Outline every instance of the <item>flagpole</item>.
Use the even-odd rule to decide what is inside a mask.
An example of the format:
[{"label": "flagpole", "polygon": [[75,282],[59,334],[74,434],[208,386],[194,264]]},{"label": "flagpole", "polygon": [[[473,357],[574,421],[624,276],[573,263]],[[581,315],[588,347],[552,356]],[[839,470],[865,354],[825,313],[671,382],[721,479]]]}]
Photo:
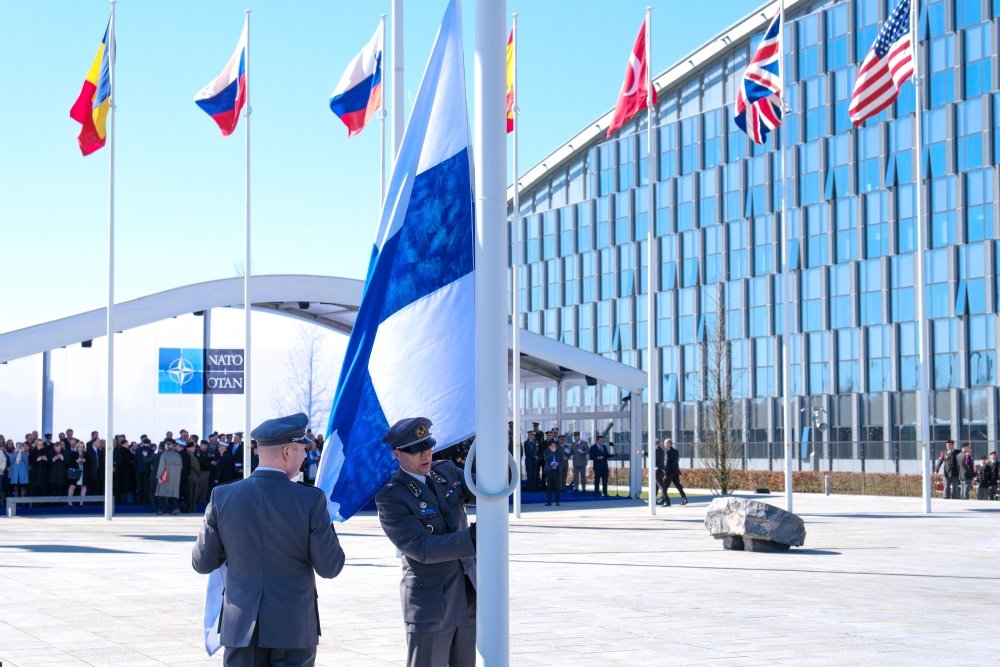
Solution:
[{"label": "flagpole", "polygon": [[784,96],[785,54],[784,50],[785,18],[785,1],[781,0],[779,25],[779,75],[782,81],[782,95],[781,100],[782,122],[779,128],[779,144],[781,152],[781,218],[780,230],[782,247],[783,285],[783,354],[782,377],[783,399],[784,479],[786,511],[793,512],[793,483],[792,460],[793,443],[792,436],[793,425],[791,401],[791,344],[793,318],[791,313],[792,269],[790,265],[789,238],[787,219],[787,201],[785,128],[784,115],[787,111]]},{"label": "flagpole", "polygon": [[380,158],[381,162],[380,173],[380,187],[379,212],[385,197],[386,147],[386,129],[385,88],[385,50],[386,42],[385,35],[386,13],[380,14],[380,21],[382,38],[380,50],[381,61],[378,63],[381,69],[383,80],[382,86],[383,92],[381,100],[379,117],[380,121]]},{"label": "flagpole", "polygon": [[[109,173],[108,265],[108,287],[106,317],[107,345],[107,378],[106,421],[104,486],[105,490],[104,509],[104,518],[108,521],[112,520],[114,508],[113,465],[114,438],[113,433],[114,367],[114,324],[115,242],[115,193],[114,189],[115,177],[115,149],[114,144],[115,122],[115,60],[115,13],[117,0],[109,0],[111,7],[111,15],[107,46],[109,61],[110,100],[108,121]],[[95,450],[98,444],[94,442]]]},{"label": "flagpole", "polygon": [[[647,183],[649,203],[647,238],[647,370],[648,426],[647,449],[648,503],[650,516],[656,516],[656,493],[654,463],[656,434],[656,417],[658,390],[658,381],[655,333],[655,277],[656,241],[655,218],[655,190],[656,176],[653,143],[654,114],[651,51],[651,20],[652,6],[646,6],[646,39],[645,49],[647,85],[647,157],[649,162]],[[641,442],[641,434],[637,434],[638,442]]]},{"label": "flagpole", "polygon": [[390,112],[392,116],[392,163],[394,166],[404,130],[404,118],[402,101],[404,96],[404,81],[403,44],[404,40],[403,23],[403,0],[392,0],[391,17],[393,46],[392,53],[392,68],[393,72],[390,105]]},{"label": "flagpole", "polygon": [[246,30],[247,34],[245,72],[245,176],[244,281],[244,314],[245,336],[244,365],[244,395],[245,417],[244,435],[241,446],[243,458],[243,477],[250,476],[252,463],[252,448],[250,434],[252,430],[251,409],[251,309],[252,304],[250,284],[251,274],[251,234],[250,161],[250,117],[251,113],[250,94],[251,71],[250,44],[250,30],[249,25],[251,10],[246,8],[245,13]]},{"label": "flagpole", "polygon": [[504,405],[507,388],[506,341],[505,257],[500,250],[506,246],[506,147],[505,108],[506,0],[477,0],[475,19],[474,101],[476,123],[474,129],[476,235],[475,254],[476,390],[475,408],[478,484],[485,494],[477,499],[477,646],[483,665],[509,665],[509,539],[507,494],[500,491],[508,486],[509,453],[502,440],[506,413]]},{"label": "flagpole", "polygon": [[919,0],[912,0],[909,17],[914,61],[914,72],[912,78],[914,86],[915,105],[914,142],[915,184],[916,246],[915,278],[916,286],[916,313],[918,336],[920,387],[917,398],[917,418],[918,426],[917,441],[921,447],[922,490],[924,513],[931,514],[931,478],[930,391],[929,319],[927,319],[925,294],[925,259],[926,229],[923,215],[922,132],[922,96],[920,82],[920,51],[918,27],[918,12]]},{"label": "flagpole", "polygon": [[[518,13],[512,13],[512,39],[513,61],[512,92],[513,97],[512,112],[514,118],[512,159],[513,163],[513,190],[512,237],[513,243],[512,264],[512,301],[511,318],[512,340],[511,350],[512,368],[513,426],[512,436],[514,449],[514,456],[520,471],[521,451],[521,442],[520,438],[522,419],[520,348],[520,320],[519,275],[521,246],[519,200],[519,159],[518,145],[519,125],[517,99],[517,27]],[[520,472],[513,496],[513,509],[515,518],[521,518],[521,477]]]}]

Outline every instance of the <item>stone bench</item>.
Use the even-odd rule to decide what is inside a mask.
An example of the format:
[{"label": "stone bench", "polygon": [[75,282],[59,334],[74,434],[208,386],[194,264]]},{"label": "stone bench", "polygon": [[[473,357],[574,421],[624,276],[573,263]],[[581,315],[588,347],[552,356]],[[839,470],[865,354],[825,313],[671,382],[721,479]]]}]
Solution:
[{"label": "stone bench", "polygon": [[794,514],[760,501],[733,497],[721,497],[713,500],[708,508],[705,520],[705,526],[712,536],[723,541],[723,547],[728,550],[767,551],[787,551],[793,546],[803,546],[806,533],[802,519]]},{"label": "stone bench", "polygon": [[63,503],[67,504],[76,503],[104,503],[105,499],[104,495],[72,496],[61,495],[63,496],[22,496],[18,497],[8,496],[6,503],[7,517],[14,517],[16,514],[16,505],[21,504],[31,505],[34,504],[48,504]]}]

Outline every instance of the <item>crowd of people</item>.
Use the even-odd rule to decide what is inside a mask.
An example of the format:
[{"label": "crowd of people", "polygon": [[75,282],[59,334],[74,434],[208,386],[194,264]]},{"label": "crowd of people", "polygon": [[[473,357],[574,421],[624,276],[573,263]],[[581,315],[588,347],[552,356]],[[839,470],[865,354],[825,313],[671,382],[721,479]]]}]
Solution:
[{"label": "crowd of people", "polygon": [[[539,423],[535,422],[521,448],[522,465],[525,475],[523,482],[525,491],[546,491],[546,505],[559,504],[562,492],[569,491],[587,493],[588,464],[592,467],[595,496],[608,496],[609,461],[614,455],[614,451],[605,443],[603,435],[598,434],[593,445],[583,438],[578,430],[567,434],[559,434],[556,428],[546,432],[539,429]],[[513,437],[511,424],[509,438]]]},{"label": "crowd of people", "polygon": [[975,487],[977,500],[997,500],[998,479],[1000,479],[1000,467],[996,451],[990,452],[989,456],[981,456],[978,462],[972,456],[970,443],[965,443],[958,449],[954,440],[948,440],[936,463],[935,472],[941,473],[944,478],[941,490],[945,499],[970,499]]},{"label": "crowd of people", "polygon": [[[181,428],[176,437],[171,430],[157,443],[144,434],[134,441],[123,435],[115,435],[111,451],[113,492],[116,505],[147,505],[158,514],[175,514],[197,512],[200,505],[206,503],[212,488],[244,477],[244,440],[242,432],[212,434],[204,439]],[[74,429],[67,429],[54,438],[52,434],[28,433],[18,442],[0,435],[0,506],[8,496],[27,497],[64,497],[104,496],[107,443],[94,430],[86,440],[76,437]],[[324,438],[310,434],[314,441],[307,449],[301,472],[303,482],[314,483]],[[257,445],[251,440],[251,473],[258,463]]]}]

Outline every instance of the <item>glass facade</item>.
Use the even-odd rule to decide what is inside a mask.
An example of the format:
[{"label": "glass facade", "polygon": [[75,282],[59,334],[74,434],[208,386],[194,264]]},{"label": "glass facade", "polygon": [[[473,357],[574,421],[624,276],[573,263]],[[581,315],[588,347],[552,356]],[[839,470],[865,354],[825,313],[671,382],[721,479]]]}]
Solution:
[{"label": "glass facade", "polygon": [[[924,201],[926,311],[929,319],[932,437],[972,439],[976,456],[996,447],[997,399],[996,348],[1000,286],[1000,221],[996,197],[1000,182],[1000,101],[996,43],[1000,28],[1000,0],[924,0],[919,19],[923,103],[922,184],[915,183],[915,87],[907,82],[895,104],[855,129],[846,113],[859,65],[896,0],[827,0],[799,3],[787,14],[785,32],[786,123],[761,146],[753,145],[731,120],[735,90],[760,35],[737,43],[660,92],[653,137],[657,178],[653,185],[658,266],[647,267],[646,236],[650,222],[645,113],[640,114],[613,137],[580,150],[521,191],[521,234],[525,240],[520,321],[525,328],[630,365],[648,368],[646,336],[654,336],[659,359],[658,437],[671,436],[684,449],[697,431],[704,391],[706,331],[722,309],[734,359],[733,379],[750,460],[771,456],[782,439],[782,366],[788,363],[797,440],[813,408],[824,410],[829,426],[818,455],[831,458],[915,458],[916,391],[920,378],[914,279],[917,226],[916,197]],[[568,400],[529,388],[529,407],[544,394],[564,410],[587,405],[577,387]],[[783,262],[786,251],[792,276],[789,312],[785,312]],[[655,322],[647,323],[646,298],[655,291]],[[780,238],[783,195],[789,239]],[[606,390],[591,394],[596,407]]]}]

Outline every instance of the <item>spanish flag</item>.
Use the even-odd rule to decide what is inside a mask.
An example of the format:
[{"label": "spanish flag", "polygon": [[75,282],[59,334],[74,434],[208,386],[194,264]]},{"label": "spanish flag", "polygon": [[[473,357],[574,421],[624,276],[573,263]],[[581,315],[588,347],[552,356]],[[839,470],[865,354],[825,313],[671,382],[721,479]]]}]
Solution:
[{"label": "spanish flag", "polygon": [[91,154],[105,145],[106,137],[106,120],[110,108],[111,94],[111,80],[109,44],[109,36],[111,32],[111,24],[110,20],[101,44],[87,74],[79,96],[70,111],[70,117],[82,125],[78,139],[81,151],[84,156]]},{"label": "spanish flag", "polygon": [[514,126],[515,89],[514,72],[515,61],[514,40],[514,29],[512,28],[509,34],[506,46],[506,129],[507,133],[512,133]]}]

